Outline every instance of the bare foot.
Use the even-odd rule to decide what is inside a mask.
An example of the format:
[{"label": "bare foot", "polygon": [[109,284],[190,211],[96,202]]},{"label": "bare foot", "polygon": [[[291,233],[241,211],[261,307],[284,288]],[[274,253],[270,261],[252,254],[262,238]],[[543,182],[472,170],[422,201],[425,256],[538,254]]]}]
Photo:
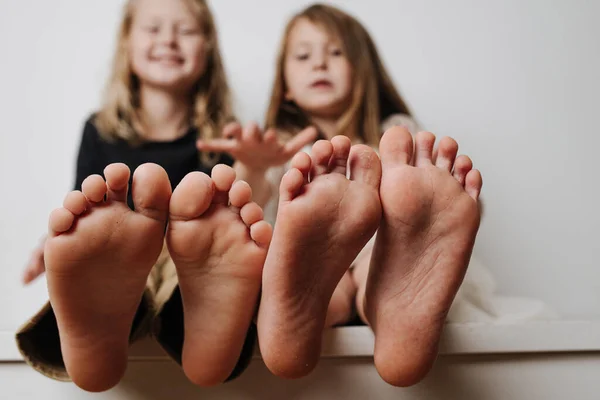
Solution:
[{"label": "bare foot", "polygon": [[[459,145],[451,138],[442,138],[436,157],[432,157],[435,135],[423,131],[417,135],[414,150],[411,136],[407,129],[396,127],[385,132],[380,145],[383,173],[380,192],[383,214],[382,222],[378,231],[366,289],[365,314],[375,334],[375,364],[382,378],[392,385],[407,386],[417,383],[427,374],[437,355],[438,344],[448,311],[465,274],[474,244],[480,221],[478,200],[483,181],[479,171],[472,169],[472,161],[466,156],[456,157]],[[414,166],[409,164],[414,158]]]},{"label": "bare foot", "polygon": [[[258,317],[258,334],[262,356],[268,368],[276,375],[288,378],[302,377],[311,372],[320,357],[322,332],[324,328],[328,306],[336,286],[360,250],[365,245],[376,229],[381,217],[381,209],[378,191],[381,175],[380,160],[371,148],[361,145],[354,146],[350,155],[351,140],[344,136],[337,136],[330,141],[319,141],[313,146],[312,159],[304,153],[297,154],[292,161],[292,168],[283,178],[280,187],[280,198],[273,240],[265,264],[261,302]],[[349,157],[350,179],[345,176]]]},{"label": "bare foot", "polygon": [[68,194],[61,208],[52,212],[49,221],[49,233],[45,248],[45,261],[50,299],[58,323],[62,353],[68,374],[78,386],[89,391],[104,391],[116,385],[126,370],[128,341],[133,319],[143,293],[148,275],[162,248],[171,188],[167,174],[161,167],[153,164],[142,165],[135,171],[132,187],[135,212],[126,205],[130,169],[125,164],[112,164],[105,169],[106,183],[99,174],[88,177],[83,183],[81,192],[75,191]]},{"label": "bare foot", "polygon": [[271,226],[263,220],[263,210],[255,203],[251,203],[251,190],[248,184],[242,181],[234,182],[236,175],[232,168],[218,164],[212,171],[212,179],[205,174],[196,172],[187,175],[174,191],[170,205],[170,220],[167,235],[169,250],[177,269],[184,310],[185,339],[183,347],[182,362],[185,373],[190,380],[199,386],[211,386],[224,382],[234,369],[240,355],[248,329],[256,310],[261,283],[263,266],[272,233]]}]

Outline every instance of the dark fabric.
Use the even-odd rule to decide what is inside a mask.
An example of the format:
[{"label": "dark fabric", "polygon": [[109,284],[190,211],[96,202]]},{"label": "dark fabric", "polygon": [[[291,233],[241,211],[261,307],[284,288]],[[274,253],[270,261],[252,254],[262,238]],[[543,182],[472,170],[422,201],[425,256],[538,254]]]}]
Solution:
[{"label": "dark fabric", "polygon": [[[53,379],[64,381],[70,380],[62,356],[59,333],[56,318],[49,301],[43,308],[22,327],[16,335],[17,345],[26,362],[39,372]],[[132,325],[130,336],[131,343],[146,333],[153,313],[149,295],[145,293],[136,312]]]},{"label": "dark fabric", "polygon": [[[173,190],[187,174],[194,171],[199,171],[210,175],[212,165],[204,165],[195,144],[197,139],[197,130],[193,127],[182,138],[165,142],[144,142],[137,145],[133,145],[123,140],[107,141],[103,139],[94,124],[94,114],[85,123],[78,154],[74,189],[80,190],[83,180],[93,174],[103,175],[104,168],[111,163],[124,163],[131,169],[130,185],[136,168],[145,163],[154,163],[163,167],[167,173]],[[65,381],[69,380],[61,353],[59,335],[56,318],[49,302],[42,310],[28,321],[16,336],[17,345],[27,362],[38,371],[54,379]],[[183,341],[183,311],[179,289],[177,288],[161,312],[161,325],[167,345],[162,344],[166,351],[180,364]],[[155,313],[151,294],[146,292],[134,318],[130,340],[134,341],[150,330],[151,321]],[[256,328],[249,331],[241,358],[232,375],[237,376],[245,369],[251,358],[256,338]],[[229,156],[221,153],[215,163],[233,166],[234,160]],[[133,209],[131,190],[128,190],[128,205]]]},{"label": "dark fabric", "polygon": [[[180,365],[182,364],[182,356],[184,336],[184,319],[182,299],[179,287],[174,290],[172,295],[159,312],[155,320],[154,335],[157,341],[170,357]],[[236,378],[244,372],[250,363],[252,358],[257,339],[257,332],[255,324],[251,323],[242,349],[237,363],[232,372],[226,381],[230,381]]]},{"label": "dark fabric", "polygon": [[[130,185],[136,168],[145,163],[154,163],[163,167],[168,174],[173,190],[177,185],[189,172],[200,171],[209,175],[213,165],[203,164],[199,153],[196,147],[197,129],[192,128],[181,138],[171,141],[158,142],[148,141],[135,145],[123,140],[108,141],[102,138],[94,123],[93,114],[85,123],[78,153],[74,189],[81,190],[81,186],[84,179],[91,175],[98,174],[103,176],[104,167],[112,163],[124,163],[131,169]],[[219,154],[216,163],[232,166],[234,161],[231,157],[225,154]],[[128,205],[133,209],[131,189],[128,193]]]}]

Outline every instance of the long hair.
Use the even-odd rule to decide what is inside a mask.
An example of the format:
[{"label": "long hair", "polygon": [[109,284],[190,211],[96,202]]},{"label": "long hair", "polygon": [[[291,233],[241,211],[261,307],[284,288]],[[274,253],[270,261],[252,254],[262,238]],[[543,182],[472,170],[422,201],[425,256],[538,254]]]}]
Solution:
[{"label": "long hair", "polygon": [[363,26],[353,17],[334,7],[315,3],[292,17],[286,26],[276,62],[276,73],[266,117],[266,125],[287,133],[294,134],[310,124],[307,115],[293,102],[285,99],[286,87],[285,83],[284,68],[290,33],[299,20],[304,19],[322,27],[333,37],[339,40],[345,55],[353,69],[352,74],[353,85],[350,106],[339,118],[336,127],[338,134],[346,132],[349,128],[356,127],[360,138],[365,144],[378,145],[381,135],[381,121],[393,114],[412,115],[396,89],[380,58],[372,38]]},{"label": "long hair", "polygon": [[[128,43],[135,11],[135,0],[128,0],[125,6],[122,20],[118,34],[117,47],[114,57],[111,77],[107,85],[104,102],[94,121],[101,135],[107,140],[122,139],[132,142],[140,141],[139,135],[132,127],[139,108],[139,81],[132,70],[130,56],[128,49]],[[220,136],[223,126],[234,119],[232,109],[230,92],[218,44],[217,32],[212,14],[204,0],[186,0],[190,7],[196,15],[208,44],[208,50],[206,56],[206,68],[202,76],[194,87],[192,124],[197,128],[199,137],[206,141]]]}]

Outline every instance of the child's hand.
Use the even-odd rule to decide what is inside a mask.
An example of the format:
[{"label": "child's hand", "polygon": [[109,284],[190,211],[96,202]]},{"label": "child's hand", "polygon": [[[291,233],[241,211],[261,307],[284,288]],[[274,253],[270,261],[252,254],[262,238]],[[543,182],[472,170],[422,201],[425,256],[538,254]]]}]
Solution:
[{"label": "child's hand", "polygon": [[313,127],[309,127],[300,132],[287,142],[281,141],[274,129],[270,129],[263,133],[255,123],[250,123],[243,129],[239,123],[230,123],[223,130],[223,139],[216,139],[206,143],[200,139],[197,143],[197,147],[200,151],[225,152],[250,169],[263,171],[271,167],[284,164],[305,146],[315,140],[317,136],[317,130]]},{"label": "child's hand", "polygon": [[22,276],[22,281],[24,285],[26,285],[32,282],[41,275],[45,272],[44,253],[44,248],[46,240],[46,235],[41,240],[38,246],[35,248],[25,269]]}]

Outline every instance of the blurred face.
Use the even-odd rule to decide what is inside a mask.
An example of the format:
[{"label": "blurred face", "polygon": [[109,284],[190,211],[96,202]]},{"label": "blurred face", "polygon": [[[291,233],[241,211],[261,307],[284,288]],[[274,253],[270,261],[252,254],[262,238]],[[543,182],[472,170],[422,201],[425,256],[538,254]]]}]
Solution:
[{"label": "blurred face", "polygon": [[342,50],[341,43],[330,36],[325,30],[305,19],[300,19],[294,25],[289,36],[284,63],[284,74],[287,91],[285,95],[287,100],[293,101],[306,113],[314,116],[336,118],[340,116],[350,104],[352,89],[352,67]]},{"label": "blurred face", "polygon": [[171,91],[189,91],[200,78],[205,70],[207,42],[196,16],[189,7],[184,0],[137,0],[128,44],[132,71],[139,78],[142,85],[149,85]]}]

